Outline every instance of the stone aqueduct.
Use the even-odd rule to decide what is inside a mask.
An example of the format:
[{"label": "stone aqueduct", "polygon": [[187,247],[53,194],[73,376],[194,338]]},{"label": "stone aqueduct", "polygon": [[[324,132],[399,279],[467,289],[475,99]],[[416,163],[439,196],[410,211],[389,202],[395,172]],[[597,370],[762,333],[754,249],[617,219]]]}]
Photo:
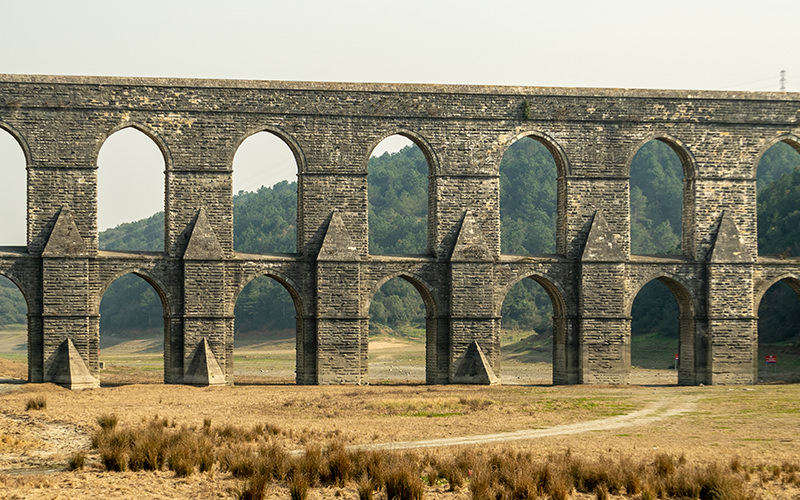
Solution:
[{"label": "stone aqueduct", "polygon": [[[630,370],[630,307],[639,289],[653,278],[663,281],[676,296],[680,311],[680,384],[748,383],[755,380],[757,345],[757,308],[764,291],[781,279],[800,291],[800,260],[757,256],[756,170],[761,154],[779,140],[800,148],[800,94],[772,93],[231,81],[23,76],[0,76],[0,126],[17,139],[27,160],[27,246],[0,248],[0,272],[20,287],[28,306],[29,381],[51,381],[72,387],[98,385],[99,303],[106,286],[122,274],[135,273],[149,282],[161,297],[165,317],[165,383],[233,383],[233,309],[239,292],[254,278],[265,274],[281,282],[292,296],[297,312],[297,382],[303,384],[366,383],[369,303],[378,287],[391,277],[404,277],[419,290],[427,310],[426,380],[431,384],[469,381],[469,364],[498,369],[501,306],[506,293],[519,279],[532,278],[543,286],[553,301],[555,330],[553,379],[556,384],[627,383]],[[156,141],[165,158],[165,245],[163,253],[127,253],[98,250],[96,157],[107,136],[125,127],[136,127]],[[297,254],[250,255],[232,250],[232,158],[240,142],[257,131],[270,131],[286,141],[298,164]],[[408,137],[422,149],[429,162],[428,253],[420,256],[373,256],[368,251],[367,160],[376,143],[395,133]],[[558,165],[557,254],[514,257],[500,253],[499,163],[509,144],[528,135],[549,148]],[[682,255],[666,258],[630,255],[629,164],[638,147],[654,138],[669,144],[684,166]]]}]

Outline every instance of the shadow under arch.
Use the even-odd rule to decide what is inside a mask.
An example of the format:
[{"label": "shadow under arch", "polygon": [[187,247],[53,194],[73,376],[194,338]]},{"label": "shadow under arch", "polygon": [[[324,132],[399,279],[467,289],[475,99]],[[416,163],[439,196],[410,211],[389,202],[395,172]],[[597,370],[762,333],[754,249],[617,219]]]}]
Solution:
[{"label": "shadow under arch", "polygon": [[[495,315],[502,319],[502,307],[508,295],[514,286],[526,279],[530,279],[537,283],[547,294],[552,305],[553,315],[552,385],[578,384],[577,373],[579,354],[577,343],[570,340],[570,334],[574,327],[571,323],[571,315],[568,310],[565,291],[561,285],[547,276],[534,272],[530,272],[518,277],[506,285],[502,291],[501,298],[495,305]],[[500,352],[500,339],[498,335],[495,348],[496,352]]]},{"label": "shadow under arch", "polygon": [[[661,273],[648,276],[636,283],[626,306],[626,315],[632,319],[632,311],[634,302],[644,288],[653,281],[658,281],[667,287],[672,294],[678,306],[678,385],[694,385],[709,383],[708,345],[697,333],[697,320],[696,315],[697,305],[687,285],[679,277]],[[630,327],[631,321],[629,320],[626,360],[627,369],[631,370],[630,335]]]},{"label": "shadow under arch", "polygon": [[235,292],[230,303],[230,308],[227,312],[228,316],[235,319],[235,311],[236,305],[242,293],[251,283],[260,278],[267,278],[279,284],[290,295],[295,311],[295,334],[296,338],[295,349],[295,384],[316,384],[316,339],[305,337],[305,324],[307,320],[303,303],[297,284],[288,277],[270,270],[261,270],[246,277]]},{"label": "shadow under arch", "polygon": [[[683,172],[681,206],[681,229],[680,240],[681,254],[686,257],[693,257],[695,245],[695,218],[694,214],[695,198],[695,187],[697,172],[697,162],[690,150],[683,142],[676,138],[664,133],[654,133],[638,142],[629,153],[625,165],[625,173],[630,179],[632,162],[637,153],[647,144],[653,141],[657,141],[666,145],[673,151],[680,161]],[[630,192],[630,180],[628,184]]]},{"label": "shadow under arch", "polygon": [[[405,271],[400,271],[385,276],[374,285],[369,292],[368,299],[363,304],[362,316],[367,318],[371,317],[369,313],[376,294],[386,283],[395,278],[400,278],[412,285],[417,291],[425,307],[426,352],[425,359],[425,384],[438,384],[447,383],[449,375],[446,365],[448,358],[448,347],[441,336],[446,336],[446,328],[439,324],[442,320],[439,316],[436,300],[430,291],[432,287],[423,279],[415,274]],[[363,341],[367,343],[365,351],[368,352],[368,338]]]},{"label": "shadow under arch", "polygon": [[[567,208],[566,181],[571,172],[571,166],[567,154],[557,141],[548,135],[537,130],[526,130],[515,135],[506,141],[499,144],[496,162],[499,175],[502,161],[509,149],[518,141],[525,138],[531,139],[542,145],[550,154],[556,167],[556,176],[555,253],[561,255],[567,254],[567,227],[566,218]],[[502,232],[502,220],[501,222],[501,234]]]},{"label": "shadow under arch", "polygon": [[[176,343],[172,336],[171,319],[176,313],[171,309],[172,303],[162,282],[145,270],[135,267],[130,267],[116,272],[102,283],[95,302],[93,313],[97,319],[97,334],[92,344],[94,352],[90,353],[90,357],[99,360],[100,356],[100,329],[101,307],[104,298],[110,287],[120,279],[129,276],[136,276],[149,285],[159,299],[162,311],[163,331],[163,383],[174,383],[182,377],[182,369],[178,370],[175,366],[182,366],[183,353],[181,343]],[[105,383],[99,378],[103,386],[116,385],[122,385],[125,383]]]},{"label": "shadow under arch", "polygon": [[[29,299],[29,295],[30,291],[27,291],[23,283],[18,280],[13,274],[0,271],[0,280],[8,282],[15,287],[25,304],[26,344],[27,372],[27,381],[41,380],[41,374],[32,373],[33,366],[41,366],[42,360],[31,359],[38,354],[41,359],[41,340],[32,338],[31,317],[32,308]],[[9,382],[4,377],[0,377],[5,382]]]}]

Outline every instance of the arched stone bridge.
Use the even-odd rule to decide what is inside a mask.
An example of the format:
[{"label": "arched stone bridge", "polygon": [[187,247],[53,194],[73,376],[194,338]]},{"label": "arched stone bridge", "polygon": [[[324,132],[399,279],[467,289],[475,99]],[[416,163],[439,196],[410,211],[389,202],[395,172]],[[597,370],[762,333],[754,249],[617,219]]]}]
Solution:
[{"label": "arched stone bridge", "polygon": [[[27,159],[27,246],[0,248],[0,272],[18,285],[28,304],[29,379],[33,382],[52,381],[73,387],[98,385],[99,303],[105,288],[116,278],[131,271],[147,280],[161,297],[165,316],[165,383],[232,383],[233,309],[238,294],[253,278],[267,274],[285,285],[297,309],[297,382],[305,384],[358,383],[366,382],[368,313],[374,291],[389,278],[403,276],[419,290],[427,310],[426,378],[429,383],[481,382],[498,363],[501,305],[508,290],[520,279],[533,278],[547,290],[555,306],[554,383],[626,383],[630,370],[630,309],[642,285],[657,278],[672,289],[680,306],[680,384],[749,383],[756,374],[756,308],[765,289],[783,279],[800,291],[800,260],[758,257],[756,224],[756,168],[763,152],[779,140],[800,148],[800,94],[464,86],[312,83],[23,76],[0,76],[0,126],[17,139]],[[157,142],[165,159],[165,247],[160,253],[125,253],[98,250],[97,157],[105,138],[124,127],[136,127]],[[285,140],[298,163],[298,222],[296,255],[247,255],[232,250],[232,157],[238,145],[252,133],[267,130]],[[422,149],[429,162],[428,253],[421,256],[373,256],[368,253],[367,160],[376,143],[395,133],[408,137]],[[557,254],[530,256],[501,255],[498,165],[507,147],[526,135],[540,141],[554,156],[558,169]],[[667,259],[630,255],[629,166],[636,149],[653,138],[668,143],[681,159],[684,167],[682,254]]]}]

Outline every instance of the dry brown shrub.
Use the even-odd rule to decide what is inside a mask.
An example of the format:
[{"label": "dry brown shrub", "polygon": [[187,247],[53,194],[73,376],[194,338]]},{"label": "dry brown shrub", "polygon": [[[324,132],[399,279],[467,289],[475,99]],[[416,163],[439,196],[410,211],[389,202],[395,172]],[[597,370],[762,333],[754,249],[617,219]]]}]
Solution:
[{"label": "dry brown shrub", "polygon": [[278,445],[274,443],[260,446],[258,452],[258,462],[257,469],[259,473],[267,476],[271,479],[282,481],[286,479],[292,464],[290,459],[286,451]]},{"label": "dry brown shrub", "polygon": [[452,458],[451,459],[443,460],[438,463],[438,476],[446,480],[448,484],[450,491],[454,491],[455,489],[460,488],[464,485],[464,478],[465,474]]},{"label": "dry brown shrub", "polygon": [[322,452],[320,446],[309,446],[303,455],[292,462],[290,474],[303,474],[309,481],[311,485],[316,485],[320,481],[323,465]]},{"label": "dry brown shrub", "polygon": [[310,484],[308,478],[303,474],[297,473],[292,475],[289,481],[289,489],[291,500],[306,500]]},{"label": "dry brown shrub", "polygon": [[424,486],[418,469],[415,463],[407,457],[403,457],[392,465],[394,465],[387,473],[384,479],[387,497],[387,500],[422,500],[424,492]]},{"label": "dry brown shrub", "polygon": [[221,452],[219,460],[221,469],[229,473],[237,478],[248,478],[254,476],[258,470],[256,464],[256,456],[249,446],[241,444],[234,444]]},{"label": "dry brown shrub", "polygon": [[104,414],[97,418],[97,422],[101,429],[101,430],[108,431],[114,430],[118,424],[119,420],[115,414]]},{"label": "dry brown shrub", "polygon": [[323,471],[322,480],[329,484],[334,484],[342,487],[353,477],[355,466],[352,455],[341,441],[336,441],[329,446],[325,451],[324,456],[324,461],[327,465],[327,471]]},{"label": "dry brown shrub", "polygon": [[77,470],[83,470],[85,465],[86,457],[85,453],[83,451],[79,451],[72,454],[68,462],[68,470],[72,471]]},{"label": "dry brown shrub", "polygon": [[663,477],[672,475],[675,471],[675,463],[674,459],[671,455],[664,453],[660,453],[654,458],[653,466],[657,475]]},{"label": "dry brown shrub", "polygon": [[237,495],[238,500],[263,500],[267,493],[267,489],[269,485],[269,478],[261,473],[252,477],[246,481],[241,490],[237,491]]},{"label": "dry brown shrub", "polygon": [[373,500],[374,494],[376,487],[374,480],[365,473],[359,477],[356,483],[356,487],[359,499],[360,500]]},{"label": "dry brown shrub", "polygon": [[26,404],[26,411],[33,410],[42,410],[47,408],[47,402],[45,396],[38,396],[28,400]]}]

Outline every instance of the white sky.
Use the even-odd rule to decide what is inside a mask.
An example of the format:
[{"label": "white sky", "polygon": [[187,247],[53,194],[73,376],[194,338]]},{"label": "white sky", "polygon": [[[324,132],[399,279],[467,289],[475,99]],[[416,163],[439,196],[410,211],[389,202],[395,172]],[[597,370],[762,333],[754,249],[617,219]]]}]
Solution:
[{"label": "white sky", "polygon": [[[405,0],[401,2],[353,1],[138,0],[134,2],[73,0],[3,2],[0,10],[4,25],[0,33],[0,72],[16,74],[56,74],[282,80],[443,83],[587,87],[778,90],[780,70],[786,70],[786,90],[800,92],[800,59],[796,54],[800,1],[616,1],[468,1]],[[163,208],[163,163],[147,141],[136,141],[136,133],[124,134],[113,147],[108,141],[101,152],[100,229],[147,216]],[[15,143],[0,130],[0,178],[6,186],[19,184],[18,197],[5,190],[0,203],[0,244],[24,243],[24,217],[24,163]],[[295,178],[294,163],[284,148],[282,153],[255,154],[263,163],[245,159],[253,139],[246,142],[235,160],[235,191]],[[134,183],[143,182],[154,195],[125,201],[125,192],[141,191]],[[134,170],[133,179],[123,179],[121,173]],[[122,188],[103,187],[116,183]]]}]

